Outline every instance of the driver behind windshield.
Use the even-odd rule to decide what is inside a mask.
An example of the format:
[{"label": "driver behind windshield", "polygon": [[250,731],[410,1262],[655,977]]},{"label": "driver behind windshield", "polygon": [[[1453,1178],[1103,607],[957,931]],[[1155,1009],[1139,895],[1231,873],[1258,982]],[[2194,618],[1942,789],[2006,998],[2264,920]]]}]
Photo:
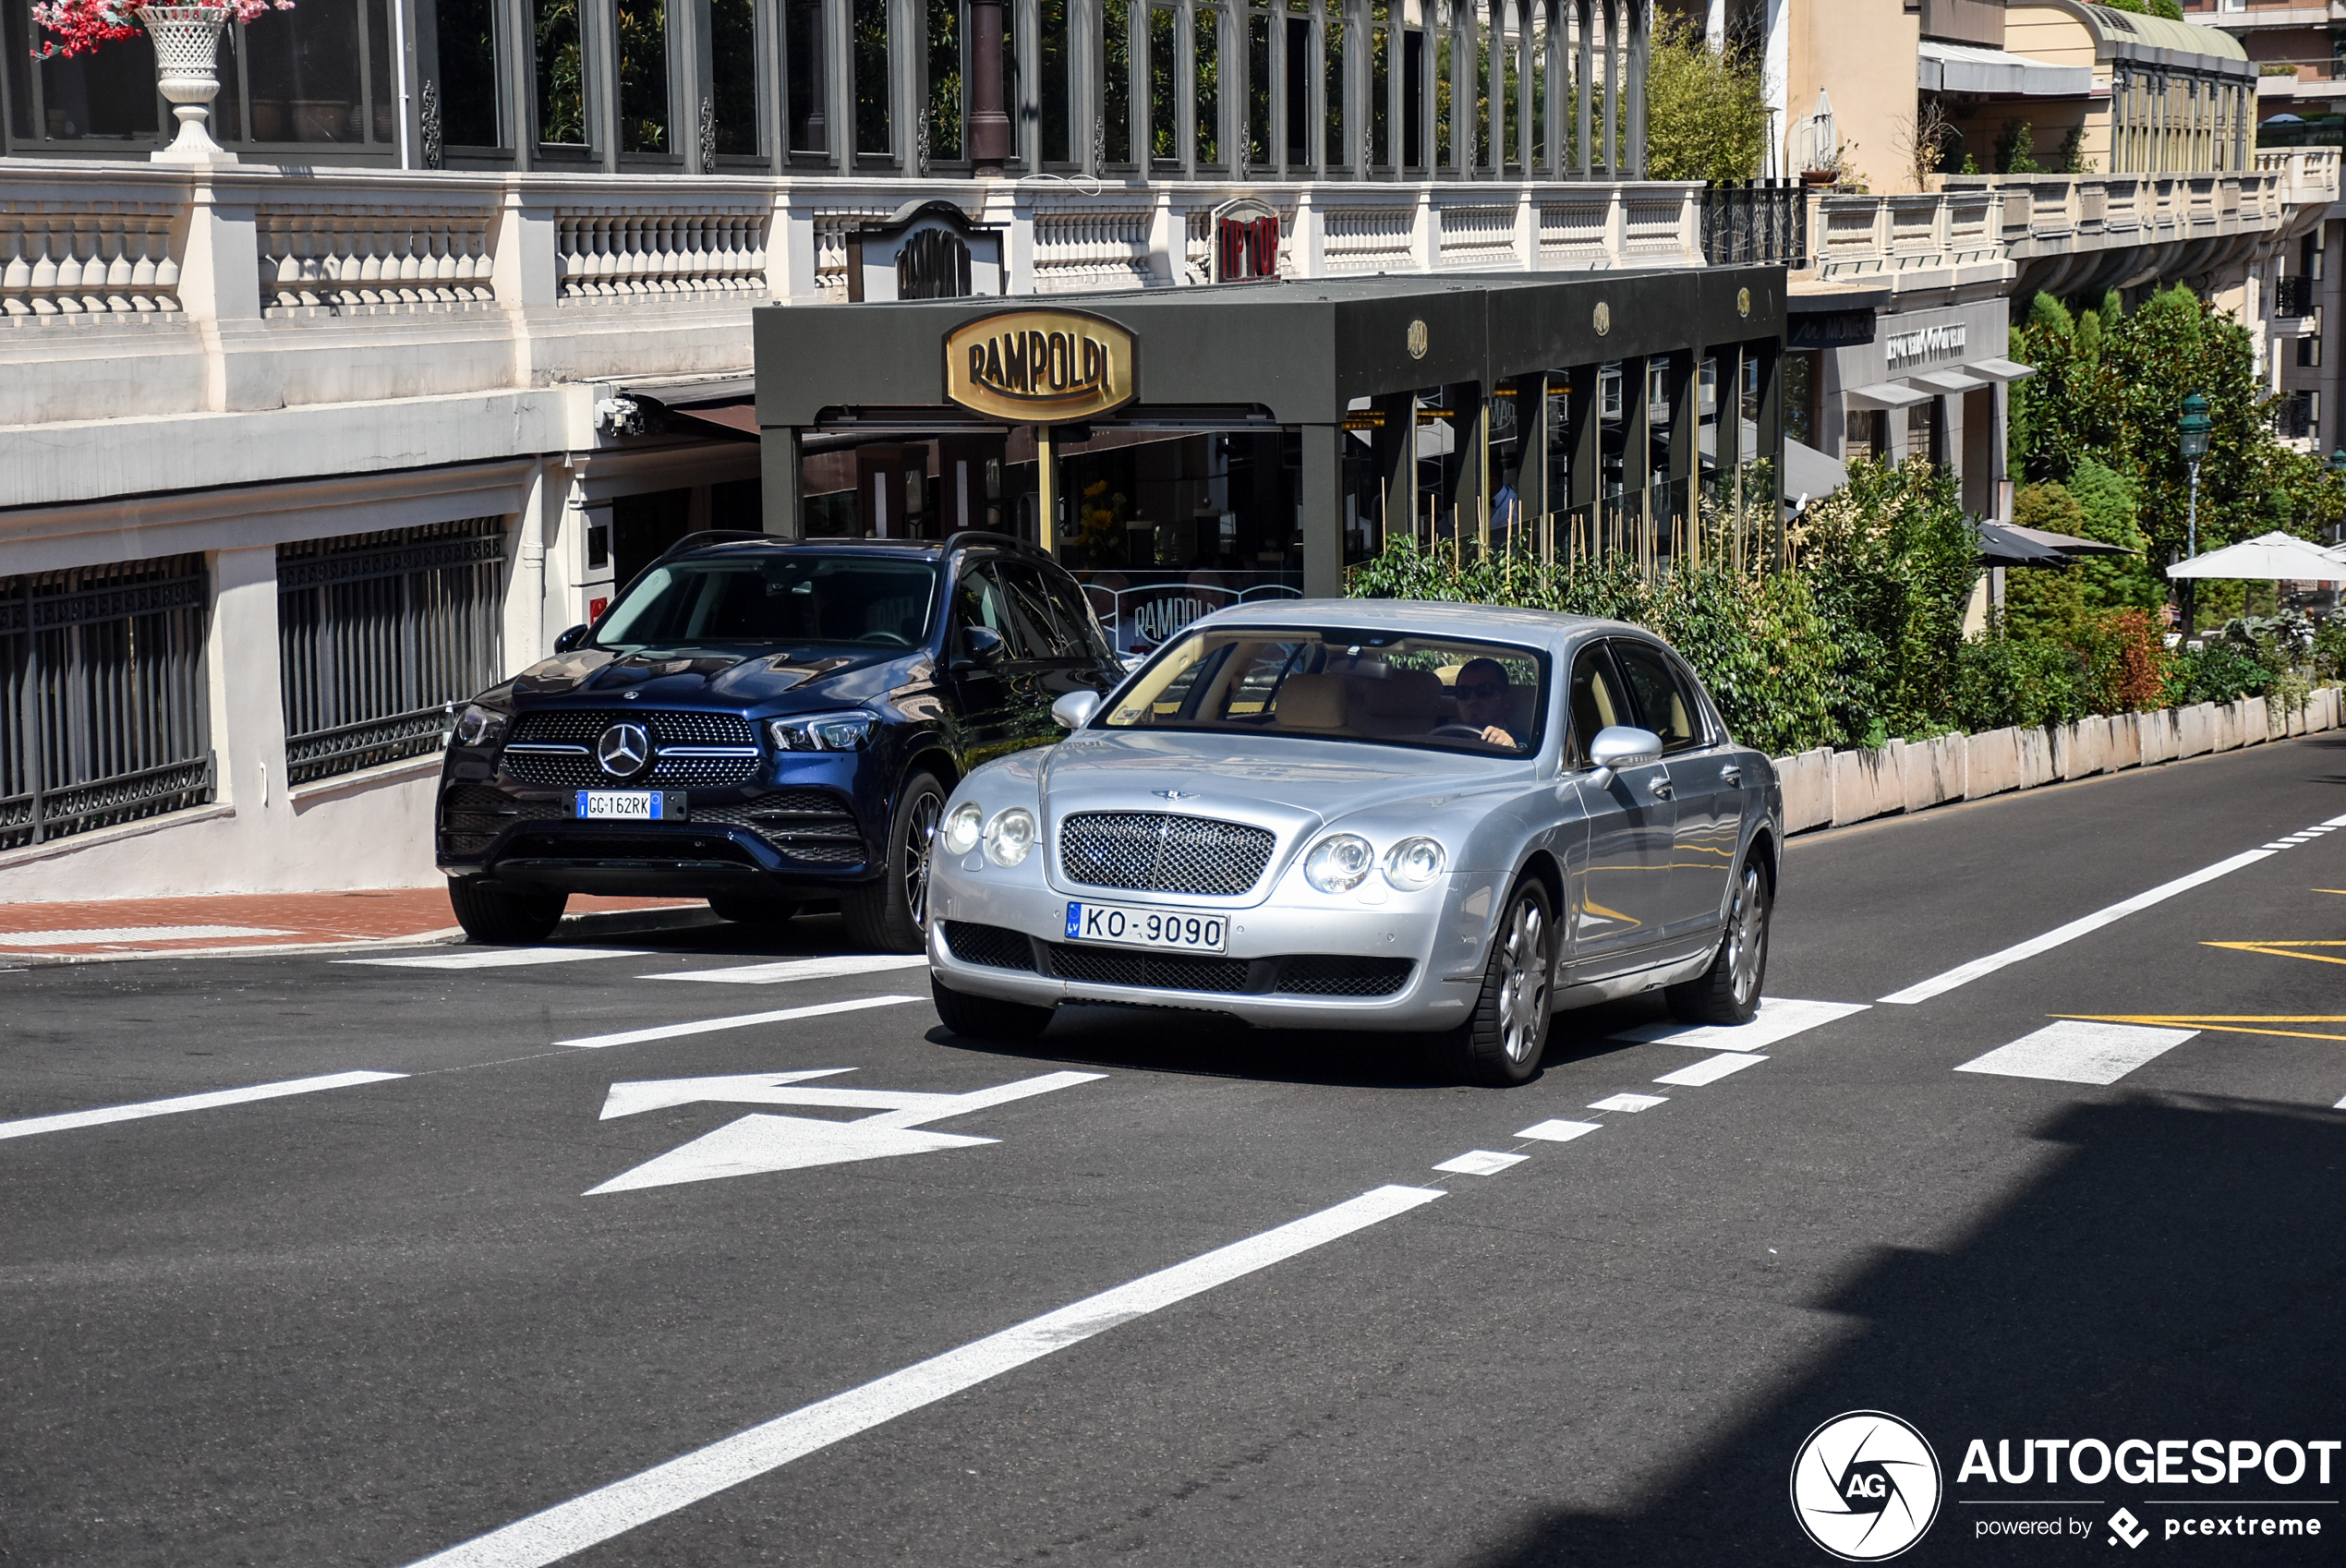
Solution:
[{"label": "driver behind windshield", "polygon": [[1481,730],[1481,739],[1487,743],[1515,749],[1518,742],[1501,725],[1507,716],[1509,687],[1507,673],[1500,663],[1488,657],[1477,657],[1461,668],[1454,686],[1459,723]]}]

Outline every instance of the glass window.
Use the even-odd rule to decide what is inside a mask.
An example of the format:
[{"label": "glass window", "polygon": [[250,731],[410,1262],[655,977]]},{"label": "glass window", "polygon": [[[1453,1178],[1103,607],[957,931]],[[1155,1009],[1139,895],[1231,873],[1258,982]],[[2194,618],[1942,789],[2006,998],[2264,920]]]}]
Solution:
[{"label": "glass window", "polygon": [[586,146],[583,67],[577,0],[537,0],[534,17],[538,140],[546,146]]},{"label": "glass window", "polygon": [[1030,657],[1046,659],[1083,657],[1083,649],[1068,639],[1058,623],[1039,570],[1032,562],[1002,561],[993,564],[1006,591],[1009,608],[1022,645],[1030,651]]},{"label": "glass window", "polygon": [[70,59],[59,57],[37,64],[30,57],[43,34],[31,27],[28,8],[18,0],[5,6],[6,69],[15,136],[28,139],[69,140],[98,139],[152,140],[166,117],[158,114],[155,59],[151,42],[143,31]]},{"label": "glass window", "polygon": [[966,109],[963,77],[964,42],[962,36],[963,11],[961,0],[925,0],[927,43],[927,94],[925,128],[931,158],[957,162],[964,158],[963,125]]},{"label": "glass window", "polygon": [[[360,0],[307,0],[291,11],[270,13],[238,30],[250,109],[252,139],[262,142],[345,143],[390,140],[393,130],[387,75],[389,61],[379,17],[363,13]],[[369,115],[367,81],[380,75],[375,115]],[[383,73],[373,71],[369,53],[383,53]],[[379,2],[364,9],[379,13]]]},{"label": "glass window", "polygon": [[1037,91],[1040,124],[1040,157],[1047,163],[1080,161],[1083,150],[1070,143],[1070,72],[1071,58],[1068,46],[1068,0],[1040,0],[1040,70]]},{"label": "glass window", "polygon": [[1129,0],[1103,0],[1104,65],[1102,76],[1101,117],[1097,132],[1103,161],[1109,164],[1126,164],[1131,161],[1131,9]]},{"label": "glass window", "polygon": [[1042,576],[1070,657],[1106,659],[1114,657],[1088,597],[1071,577],[1056,569],[1042,568]]},{"label": "glass window", "polygon": [[1331,170],[1345,169],[1350,162],[1346,137],[1345,66],[1348,35],[1339,0],[1332,0],[1324,27],[1324,86],[1325,126],[1325,164]]},{"label": "glass window", "polygon": [[493,148],[502,145],[499,112],[500,93],[494,0],[441,0],[437,7],[439,95],[443,143],[450,146]]},{"label": "glass window", "polygon": [[824,33],[824,8],[822,0],[789,0],[787,11],[786,80],[789,149],[794,151],[825,152],[829,148],[826,122],[827,108]]},{"label": "glass window", "polygon": [[1576,659],[1570,691],[1571,729],[1566,742],[1567,766],[1586,766],[1590,745],[1602,730],[1631,722],[1631,710],[1618,684],[1612,665],[1602,645],[1585,649]]},{"label": "glass window", "polygon": [[1195,162],[1201,165],[1215,165],[1221,162],[1219,115],[1220,93],[1219,83],[1221,11],[1201,7],[1196,14],[1194,35],[1195,60]]},{"label": "glass window", "polygon": [[1179,69],[1177,36],[1178,13],[1167,6],[1151,6],[1148,12],[1149,158],[1155,163],[1179,163],[1181,155],[1177,120],[1185,83]]},{"label": "glass window", "polygon": [[713,153],[730,156],[753,156],[760,151],[757,79],[759,52],[756,0],[711,0]]},{"label": "glass window", "polygon": [[895,151],[892,132],[892,99],[889,80],[889,6],[886,0],[853,0],[853,78],[855,96],[855,152],[865,156],[887,157]]},{"label": "glass window", "polygon": [[593,645],[623,651],[723,643],[842,643],[909,648],[925,640],[935,584],[935,569],[918,562],[794,553],[683,560],[656,567],[638,579],[602,624]]},{"label": "glass window", "polygon": [[1272,18],[1260,11],[1252,11],[1247,20],[1248,87],[1246,130],[1246,158],[1250,164],[1258,169],[1271,165],[1271,140],[1270,88],[1272,79],[1270,48]]},{"label": "glass window", "polygon": [[1007,597],[991,563],[978,562],[965,566],[955,591],[954,618],[958,635],[974,628],[987,629],[1002,638],[1007,655],[1014,659],[1035,657],[1030,645],[1024,642],[1011,614]]},{"label": "glass window", "polygon": [[1153,660],[1104,721],[1108,727],[1228,731],[1523,756],[1536,749],[1543,723],[1546,656],[1527,649],[1389,632],[1247,627],[1185,632]]},{"label": "glass window", "polygon": [[636,153],[671,152],[666,0],[616,0],[616,34],[619,60],[620,140],[622,151]]},{"label": "glass window", "polygon": [[1663,739],[1664,754],[1699,745],[1704,739],[1698,701],[1664,655],[1649,645],[1621,640],[1613,645],[1644,727]]}]

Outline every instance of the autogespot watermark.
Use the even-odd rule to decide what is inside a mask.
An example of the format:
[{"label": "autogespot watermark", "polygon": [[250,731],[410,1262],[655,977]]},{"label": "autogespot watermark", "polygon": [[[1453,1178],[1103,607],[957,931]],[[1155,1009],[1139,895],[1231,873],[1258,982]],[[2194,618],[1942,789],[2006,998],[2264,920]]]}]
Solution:
[{"label": "autogespot watermark", "polygon": [[[2257,1544],[2306,1544],[2339,1529],[2333,1465],[2346,1441],[2327,1439],[2000,1438],[1969,1438],[1948,1500],[1970,1515],[1968,1534],[1980,1540],[2062,1539],[2129,1553],[2152,1544],[2209,1542],[2248,1552]],[[1944,1493],[1936,1454],[1917,1427],[1882,1411],[1853,1411],[1825,1421],[1799,1446],[1792,1472],[1792,1502],[1800,1526],[1821,1550],[1846,1562],[1878,1562],[1904,1552],[1933,1526]],[[2111,1495],[2133,1488],[2161,1495]]]}]

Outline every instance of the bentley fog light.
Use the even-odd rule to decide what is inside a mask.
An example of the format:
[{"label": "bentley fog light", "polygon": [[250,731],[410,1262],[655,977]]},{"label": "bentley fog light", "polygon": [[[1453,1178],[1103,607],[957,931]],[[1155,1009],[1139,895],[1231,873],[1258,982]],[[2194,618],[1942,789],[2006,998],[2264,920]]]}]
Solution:
[{"label": "bentley fog light", "polygon": [[800,752],[819,751],[840,752],[861,751],[868,746],[876,723],[875,715],[854,712],[771,721],[769,730],[774,745],[780,750]]},{"label": "bentley fog light", "polygon": [[1374,851],[1368,841],[1355,834],[1337,834],[1323,840],[1307,854],[1304,869],[1305,879],[1315,889],[1329,895],[1349,891],[1364,880],[1374,865]]},{"label": "bentley fog light", "polygon": [[975,802],[967,802],[954,810],[946,819],[940,834],[945,850],[955,855],[964,855],[976,847],[981,836],[982,814]]},{"label": "bentley fog light", "polygon": [[1397,889],[1407,891],[1420,890],[1431,885],[1442,873],[1445,860],[1445,850],[1439,842],[1429,838],[1418,837],[1403,840],[1389,850],[1385,862],[1385,879]]},{"label": "bentley fog light", "polygon": [[475,705],[468,705],[457,719],[453,730],[453,743],[466,746],[479,746],[492,744],[501,737],[509,721],[509,716]]},{"label": "bentley fog light", "polygon": [[986,858],[998,865],[1012,867],[1022,863],[1033,848],[1035,836],[1034,817],[1022,808],[1012,807],[998,813],[988,825],[984,835]]}]

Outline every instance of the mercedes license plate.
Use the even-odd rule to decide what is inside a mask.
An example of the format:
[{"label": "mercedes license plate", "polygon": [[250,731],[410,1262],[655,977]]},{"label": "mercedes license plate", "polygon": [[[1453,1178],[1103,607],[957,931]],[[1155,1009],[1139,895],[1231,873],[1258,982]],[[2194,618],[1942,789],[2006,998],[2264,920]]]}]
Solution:
[{"label": "mercedes license plate", "polygon": [[573,815],[578,819],[650,821],[680,820],[685,818],[684,801],[680,791],[576,790],[573,805]]},{"label": "mercedes license plate", "polygon": [[1155,908],[1070,901],[1066,907],[1066,935],[1069,940],[1195,952],[1224,953],[1227,946],[1227,922],[1224,916]]}]

